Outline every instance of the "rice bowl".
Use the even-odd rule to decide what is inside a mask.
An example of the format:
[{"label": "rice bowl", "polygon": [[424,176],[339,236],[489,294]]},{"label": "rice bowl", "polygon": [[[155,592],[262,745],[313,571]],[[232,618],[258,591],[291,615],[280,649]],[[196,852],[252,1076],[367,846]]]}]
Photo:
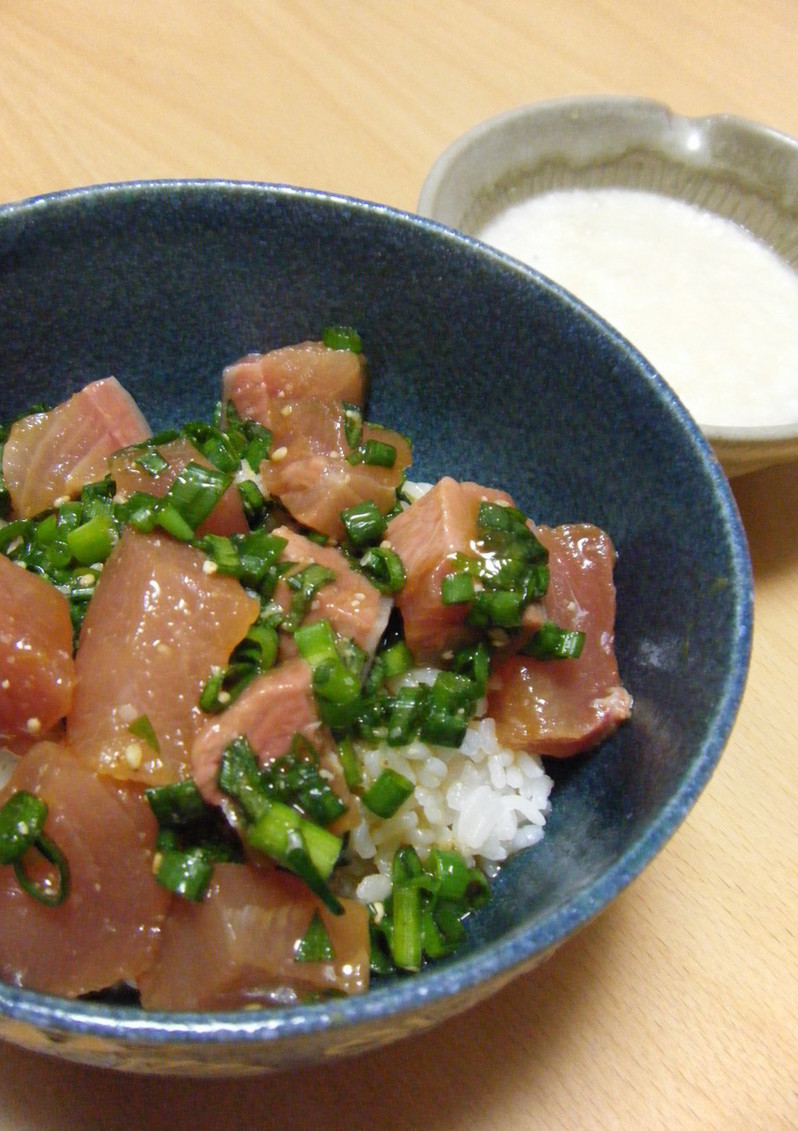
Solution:
[{"label": "rice bowl", "polygon": [[[618,660],[638,703],[636,719],[593,757],[546,769],[554,784],[545,837],[502,867],[494,907],[476,915],[459,958],[413,978],[377,986],[363,998],[239,1015],[143,1015],[125,1005],[63,1001],[6,986],[0,987],[3,1036],[59,1055],[142,1071],[247,1071],[366,1048],[461,1010],[535,962],[595,914],[647,863],[681,821],[712,771],[733,721],[745,677],[750,643],[750,576],[743,534],[727,486],[702,437],[645,363],[601,322],[548,282],[454,233],[382,208],[295,190],[218,184],[129,186],[94,190],[7,208],[0,215],[4,324],[2,366],[10,381],[2,415],[25,409],[32,383],[54,399],[113,365],[160,426],[185,416],[189,387],[211,401],[212,376],[243,342],[295,340],[330,317],[355,321],[375,345],[372,412],[415,435],[415,466],[425,480],[447,471],[477,481],[488,463],[493,481],[507,484],[534,518],[551,523],[589,515],[611,531],[618,547]],[[674,643],[674,612],[691,609],[689,653]],[[537,418],[557,425],[537,430],[534,445],[528,444],[529,405]],[[501,322],[474,322],[475,309],[501,309]],[[679,560],[687,566],[663,578],[661,560]],[[45,351],[35,328],[51,325]],[[88,326],[86,311],[104,312]]]}]

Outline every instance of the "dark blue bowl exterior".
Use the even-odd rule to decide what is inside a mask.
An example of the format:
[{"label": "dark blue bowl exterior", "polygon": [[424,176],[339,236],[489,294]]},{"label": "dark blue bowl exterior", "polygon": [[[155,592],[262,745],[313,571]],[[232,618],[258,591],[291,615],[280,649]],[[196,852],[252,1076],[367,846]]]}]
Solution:
[{"label": "dark blue bowl exterior", "polygon": [[83,190],[0,209],[0,416],[5,418],[39,400],[56,402],[91,379],[116,374],[157,428],[209,412],[218,395],[221,368],[247,352],[315,336],[331,321],[357,325],[373,374],[369,417],[406,431],[414,440],[414,478],[428,481],[446,473],[508,488],[525,510],[546,524],[589,519],[609,531],[619,552],[617,648],[622,677],[635,696],[634,719],[596,753],[549,767],[556,781],[553,812],[543,843],[511,860],[499,877],[496,898],[474,919],[466,947],[456,959],[408,980],[375,987],[364,998],[286,1010],[199,1018],[62,1002],[0,985],[0,1035],[79,1059],[157,1071],[232,1071],[277,1066],[367,1047],[430,1023],[476,1000],[540,958],[603,907],[640,871],[680,823],[716,764],[736,714],[748,666],[752,620],[751,576],[745,539],[727,483],[693,422],[640,356],[601,321],[546,279],[454,232],[380,206],[277,186],[175,182]]}]

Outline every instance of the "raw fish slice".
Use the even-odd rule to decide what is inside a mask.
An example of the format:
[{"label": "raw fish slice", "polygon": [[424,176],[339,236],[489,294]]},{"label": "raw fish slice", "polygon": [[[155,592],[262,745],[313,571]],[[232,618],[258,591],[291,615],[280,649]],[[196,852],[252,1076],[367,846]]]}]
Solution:
[{"label": "raw fish slice", "polygon": [[413,458],[406,437],[394,431],[366,425],[363,429],[363,440],[377,439],[396,448],[396,460],[391,468],[347,462],[352,449],[346,440],[343,406],[319,401],[301,401],[283,404],[270,426],[274,439],[270,457],[261,464],[261,476],[264,487],[272,496],[276,497],[297,521],[336,540],[344,539],[345,531],[340,515],[340,511],[370,499],[384,515],[395,506],[396,490]]},{"label": "raw fish slice", "polygon": [[446,477],[389,522],[386,538],[402,561],[406,572],[406,583],[394,600],[402,615],[406,642],[418,663],[438,662],[448,653],[474,639],[474,632],[465,622],[468,608],[464,605],[443,605],[441,594],[442,579],[453,570],[453,558],[457,553],[473,556],[477,553],[477,517],[480,501],[512,503],[506,492]]},{"label": "raw fish slice", "polygon": [[[138,980],[144,1008],[172,1010],[229,1010],[257,1004],[290,1004],[312,993],[330,991],[357,993],[367,990],[369,975],[368,911],[354,900],[342,900],[344,915],[333,916],[296,877],[276,870],[237,864],[216,865],[208,892],[199,905],[176,899],[163,930],[163,939],[154,965]],[[321,919],[332,943],[333,958],[315,962],[297,961],[297,948],[316,913]]]},{"label": "raw fish slice", "polygon": [[536,534],[549,551],[551,579],[543,604],[547,618],[563,628],[585,631],[585,644],[579,659],[542,661],[520,656],[510,658],[497,665],[489,685],[488,714],[495,718],[498,741],[508,746],[540,754],[567,757],[596,745],[610,735],[630,714],[633,699],[621,685],[614,649],[615,593],[612,574],[616,556],[609,536],[594,526],[577,524],[553,528],[537,527]]},{"label": "raw fish slice", "polygon": [[67,599],[44,579],[27,571],[0,554],[0,739],[0,743],[15,747],[18,741],[42,736],[68,713],[71,705],[75,678],[73,655],[73,631]]},{"label": "raw fish slice", "polygon": [[232,401],[241,416],[268,424],[270,406],[274,399],[297,400],[309,398],[363,405],[365,396],[366,364],[362,354],[328,348],[321,341],[308,341],[273,350],[263,354],[252,354],[227,367],[223,374],[223,399]]},{"label": "raw fish slice", "polygon": [[[68,997],[100,990],[121,981],[134,981],[150,964],[171,897],[154,879],[152,869],[156,824],[146,800],[138,790],[118,785],[89,772],[68,749],[45,741],[32,748],[19,763],[0,798],[1,803],[15,790],[24,789],[44,799],[49,809],[45,831],[67,857],[71,880],[69,897],[57,907],[46,907],[21,890],[11,867],[0,868],[0,976],[6,982]],[[25,857],[30,875],[39,875],[41,857],[33,850]]]},{"label": "raw fish slice", "polygon": [[118,449],[147,439],[151,434],[148,424],[133,400],[114,377],[108,377],[91,383],[51,411],[26,417],[12,425],[3,450],[2,469],[16,516],[30,517],[54,505],[59,498],[77,496],[85,484],[102,479],[108,473],[108,457]]},{"label": "raw fish slice", "polygon": [[[352,639],[369,654],[373,654],[387,625],[392,603],[380,594],[364,575],[352,569],[340,551],[335,546],[321,546],[286,527],[278,527],[273,533],[287,541],[281,557],[302,567],[314,562],[334,572],[335,580],[324,584],[318,591],[302,623],[308,623],[326,618],[341,636]],[[292,592],[285,580],[281,580],[276,587],[274,598],[286,612],[290,607]],[[281,654],[288,656],[296,653],[291,637],[283,635],[281,643]]]},{"label": "raw fish slice", "polygon": [[[191,742],[205,719],[197,703],[202,689],[216,667],[223,667],[259,613],[259,601],[247,595],[237,580],[205,569],[208,560],[202,552],[163,535],[142,535],[128,528],[106,563],[82,626],[76,658],[77,687],[67,725],[68,740],[88,767],[114,776],[154,784],[177,780],[188,772]],[[160,750],[130,733],[129,725],[143,714],[151,722]]]},{"label": "raw fish slice", "polygon": [[[166,494],[171,485],[188,463],[193,462],[205,467],[211,466],[210,462],[201,454],[187,438],[182,437],[158,446],[157,451],[169,465],[153,475],[135,461],[142,454],[134,449],[120,452],[112,456],[109,462],[109,468],[116,484],[117,496],[124,500],[136,492],[144,492],[160,498]],[[224,493],[209,516],[196,530],[199,536],[209,533],[224,535],[249,532],[237,486],[233,483]]]},{"label": "raw fish slice", "polygon": [[215,804],[222,800],[215,783],[224,748],[241,735],[247,738],[261,765],[265,765],[289,751],[294,734],[300,733],[313,743],[320,735],[322,725],[318,718],[312,689],[310,667],[302,660],[297,658],[281,664],[253,680],[229,707],[200,730],[191,748],[191,770],[197,786],[208,801]]}]

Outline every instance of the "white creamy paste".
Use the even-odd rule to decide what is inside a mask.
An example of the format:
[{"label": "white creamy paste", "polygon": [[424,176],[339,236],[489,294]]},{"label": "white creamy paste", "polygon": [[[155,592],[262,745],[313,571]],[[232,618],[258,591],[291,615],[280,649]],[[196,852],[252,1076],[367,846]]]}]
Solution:
[{"label": "white creamy paste", "polygon": [[532,197],[507,209],[475,234],[482,240],[538,269],[591,306],[635,345],[667,381],[699,423],[720,426],[766,426],[798,421],[798,276],[775,252],[736,224],[685,202],[643,191],[610,188],[563,190]]}]

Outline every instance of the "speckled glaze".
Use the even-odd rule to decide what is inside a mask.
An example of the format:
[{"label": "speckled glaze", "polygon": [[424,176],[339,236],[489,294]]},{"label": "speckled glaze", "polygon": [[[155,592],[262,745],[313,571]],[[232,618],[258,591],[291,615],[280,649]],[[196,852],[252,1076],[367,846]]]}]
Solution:
[{"label": "speckled glaze", "polygon": [[589,519],[609,530],[619,551],[617,647],[622,677],[635,696],[634,719],[594,754],[550,766],[556,782],[552,817],[543,843],[518,855],[501,871],[492,901],[474,917],[461,954],[414,977],[375,985],[364,997],[285,1009],[210,1015],[158,1014],[118,1005],[67,1002],[0,985],[0,1036],[66,1058],[137,1071],[218,1074],[276,1069],[359,1051],[421,1029],[464,1009],[532,966],[602,910],[647,864],[682,821],[716,765],[736,714],[748,667],[752,621],[751,575],[745,539],[725,476],[697,428],[645,361],[601,321],[535,272],[431,222],[374,205],[286,187],[173,182],[100,187],[0,208],[0,418],[22,410],[35,400],[59,400],[89,380],[114,373],[132,393],[156,428],[209,411],[218,394],[221,367],[243,353],[316,335],[330,321],[355,324],[363,337],[372,373],[370,417],[409,432],[414,441],[414,478],[431,479],[445,473],[506,487],[533,516],[548,523]]},{"label": "speckled glaze", "polygon": [[[650,191],[686,201],[739,224],[774,250],[788,266],[798,272],[798,141],[765,126],[726,113],[695,118],[678,115],[659,102],[631,97],[602,96],[565,98],[518,107],[478,124],[453,142],[435,162],[423,184],[417,208],[422,215],[471,234],[507,206],[532,195],[560,189],[620,187]],[[781,424],[753,427],[720,426],[707,419],[699,422],[730,477],[798,458],[798,426],[787,412]]]}]

